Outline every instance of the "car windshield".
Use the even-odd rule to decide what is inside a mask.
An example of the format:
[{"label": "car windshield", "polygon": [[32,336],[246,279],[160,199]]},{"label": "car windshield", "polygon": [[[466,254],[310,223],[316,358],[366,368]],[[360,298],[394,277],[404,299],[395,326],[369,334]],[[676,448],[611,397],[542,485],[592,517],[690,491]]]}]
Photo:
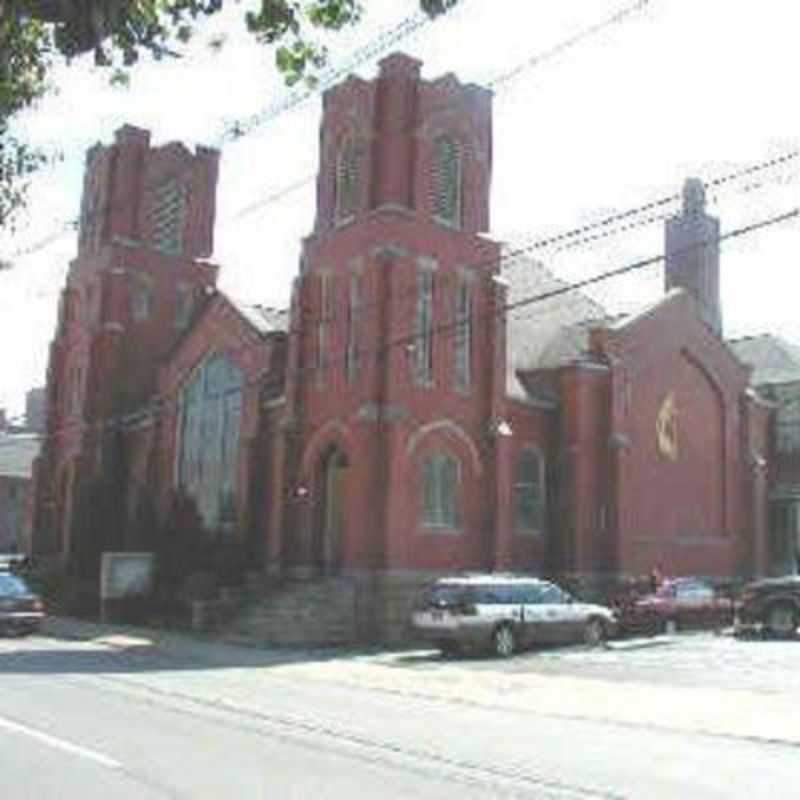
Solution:
[{"label": "car windshield", "polygon": [[21,596],[30,594],[30,591],[25,583],[20,579],[14,576],[0,574],[0,596]]}]

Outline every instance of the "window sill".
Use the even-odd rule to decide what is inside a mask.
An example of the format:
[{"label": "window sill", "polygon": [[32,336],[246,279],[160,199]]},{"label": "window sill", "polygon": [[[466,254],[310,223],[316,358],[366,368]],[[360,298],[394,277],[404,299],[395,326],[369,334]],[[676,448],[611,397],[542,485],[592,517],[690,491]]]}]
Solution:
[{"label": "window sill", "polygon": [[421,531],[424,535],[443,536],[460,536],[463,532],[460,528],[445,524],[426,523],[422,523],[420,527]]},{"label": "window sill", "polygon": [[522,538],[536,539],[544,537],[544,531],[540,528],[535,529],[515,529],[514,534],[519,537]]}]

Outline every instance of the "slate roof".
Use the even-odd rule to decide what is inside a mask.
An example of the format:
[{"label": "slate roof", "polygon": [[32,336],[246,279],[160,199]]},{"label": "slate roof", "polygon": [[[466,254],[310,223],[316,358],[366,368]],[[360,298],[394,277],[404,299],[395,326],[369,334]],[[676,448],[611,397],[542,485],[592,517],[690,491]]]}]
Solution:
[{"label": "slate roof", "polygon": [[40,451],[40,437],[35,434],[12,434],[0,433],[0,476],[6,476],[20,478],[31,478],[33,463]]},{"label": "slate roof", "polygon": [[287,332],[289,327],[289,310],[270,307],[255,303],[247,303],[235,298],[225,295],[228,300],[247,321],[262,335],[277,332]]},{"label": "slate roof", "polygon": [[728,343],[739,360],[753,368],[751,383],[757,386],[785,383],[800,381],[800,347],[772,334],[755,335],[728,341]]},{"label": "slate roof", "polygon": [[579,291],[564,291],[569,284],[559,279],[540,262],[526,257],[512,257],[504,260],[501,275],[508,284],[507,302],[512,306],[519,301],[557,293],[513,310],[507,316],[506,335],[507,395],[524,400],[528,395],[518,378],[517,372],[556,367],[584,357],[588,354],[589,332],[592,327],[610,321],[610,316],[602,306]]}]

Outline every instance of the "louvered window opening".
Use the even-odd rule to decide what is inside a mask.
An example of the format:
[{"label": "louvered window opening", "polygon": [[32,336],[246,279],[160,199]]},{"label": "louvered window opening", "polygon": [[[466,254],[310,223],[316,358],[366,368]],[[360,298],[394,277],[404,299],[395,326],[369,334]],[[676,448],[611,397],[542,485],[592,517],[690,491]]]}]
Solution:
[{"label": "louvered window opening", "polygon": [[185,220],[187,191],[185,185],[178,185],[174,181],[170,181],[157,188],[151,217],[152,227],[152,242],[154,247],[168,253],[181,253],[183,246],[183,228]]},{"label": "louvered window opening", "polygon": [[438,220],[457,227],[461,225],[462,203],[462,161],[460,147],[454,139],[448,136],[442,136],[435,139],[434,152],[433,185],[433,213]]},{"label": "louvered window opening", "polygon": [[357,156],[355,144],[349,140],[341,149],[338,156],[336,168],[336,179],[335,216],[336,222],[344,222],[354,217],[356,209],[357,187],[358,183]]},{"label": "louvered window opening", "polygon": [[457,460],[445,453],[433,453],[423,461],[423,508],[422,523],[427,527],[458,528],[458,498],[459,466]]}]

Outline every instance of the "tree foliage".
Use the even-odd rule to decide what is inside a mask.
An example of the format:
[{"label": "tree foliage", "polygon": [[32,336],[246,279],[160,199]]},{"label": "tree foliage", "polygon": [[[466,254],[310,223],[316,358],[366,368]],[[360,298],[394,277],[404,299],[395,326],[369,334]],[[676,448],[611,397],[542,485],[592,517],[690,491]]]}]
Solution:
[{"label": "tree foliage", "polygon": [[[32,106],[47,90],[48,75],[55,62],[91,53],[97,65],[111,68],[111,82],[124,86],[129,80],[128,72],[145,54],[157,59],[180,56],[192,36],[197,20],[222,12],[225,0],[0,0],[0,226],[12,224],[14,212],[22,208],[28,176],[39,167],[44,157],[10,135],[9,122],[16,113]],[[255,9],[243,13],[246,28],[261,43],[275,46],[276,67],[290,86],[303,79],[313,81],[314,72],[324,65],[328,54],[318,38],[320,32],[341,30],[360,21],[366,0],[261,0]],[[433,17],[446,12],[460,0],[419,0],[421,10]]]}]

